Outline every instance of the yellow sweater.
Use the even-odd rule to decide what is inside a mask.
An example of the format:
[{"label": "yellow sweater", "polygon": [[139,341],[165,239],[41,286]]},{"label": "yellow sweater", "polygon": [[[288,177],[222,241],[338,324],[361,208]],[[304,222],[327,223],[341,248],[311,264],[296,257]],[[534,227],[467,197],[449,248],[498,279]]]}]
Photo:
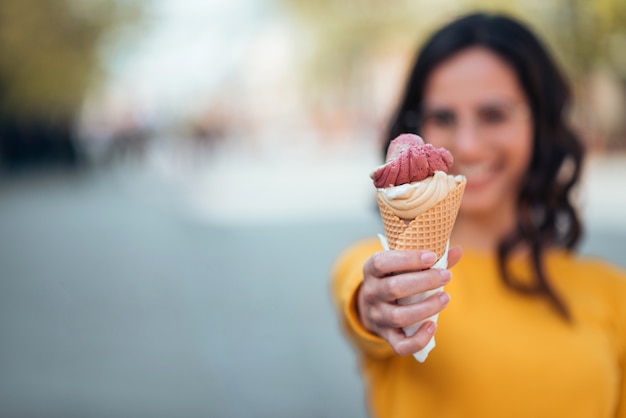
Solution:
[{"label": "yellow sweater", "polygon": [[[578,258],[563,251],[552,251],[546,258],[547,272],[554,287],[571,312],[573,319],[570,324],[560,317],[545,298],[523,295],[506,287],[499,277],[494,256],[464,250],[464,257],[452,270],[453,280],[446,288],[452,300],[439,317],[436,346],[424,363],[419,363],[412,356],[398,357],[384,340],[366,331],[360,324],[355,310],[354,297],[362,278],[362,267],[366,259],[381,249],[377,239],[356,243],[338,259],[333,272],[332,291],[345,331],[357,350],[367,390],[370,412],[377,417],[464,417],[508,417],[615,417],[626,418],[626,272],[599,261]],[[515,272],[523,277],[525,264],[516,259]]]}]

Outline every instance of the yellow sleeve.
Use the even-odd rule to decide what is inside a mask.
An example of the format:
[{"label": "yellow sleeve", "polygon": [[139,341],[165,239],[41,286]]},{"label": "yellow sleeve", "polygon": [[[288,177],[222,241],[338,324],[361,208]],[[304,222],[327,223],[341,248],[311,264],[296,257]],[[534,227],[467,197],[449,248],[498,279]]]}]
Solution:
[{"label": "yellow sleeve", "polygon": [[390,345],[383,339],[365,329],[360,322],[356,306],[356,297],[357,291],[363,280],[363,266],[369,257],[382,249],[378,240],[372,239],[354,244],[339,256],[332,270],[331,282],[333,299],[344,332],[357,349],[362,351],[369,355],[377,357],[385,357],[395,354]]},{"label": "yellow sleeve", "polygon": [[615,301],[619,319],[616,325],[617,329],[617,334],[619,338],[618,345],[618,349],[620,354],[619,361],[621,368],[621,386],[619,394],[619,400],[616,415],[617,418],[626,418],[626,275],[622,271],[617,280],[620,282],[619,290],[615,295]]}]

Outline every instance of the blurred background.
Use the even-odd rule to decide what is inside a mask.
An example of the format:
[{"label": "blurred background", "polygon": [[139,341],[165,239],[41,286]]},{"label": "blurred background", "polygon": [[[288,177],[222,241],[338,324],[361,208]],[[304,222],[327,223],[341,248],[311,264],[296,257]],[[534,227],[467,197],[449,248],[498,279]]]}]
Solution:
[{"label": "blurred background", "polygon": [[379,140],[419,43],[433,30],[456,15],[477,9],[508,12],[527,21],[545,40],[574,84],[576,103],[570,113],[590,152],[579,197],[588,230],[580,251],[624,265],[626,143],[626,2],[615,0],[494,1],[430,0],[230,0],[1,0],[0,5],[0,417],[366,417],[362,388],[354,356],[339,330],[329,296],[328,276],[334,259],[350,242],[381,232],[368,174],[379,162]]}]

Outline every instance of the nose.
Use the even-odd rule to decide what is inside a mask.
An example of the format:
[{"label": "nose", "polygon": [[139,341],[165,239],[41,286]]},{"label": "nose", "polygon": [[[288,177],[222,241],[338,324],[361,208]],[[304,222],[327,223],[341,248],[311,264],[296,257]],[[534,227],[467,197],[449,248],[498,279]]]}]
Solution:
[{"label": "nose", "polygon": [[484,138],[481,138],[481,135],[479,127],[475,120],[469,119],[465,119],[459,123],[454,134],[454,156],[466,160],[471,160],[481,155],[485,144]]}]

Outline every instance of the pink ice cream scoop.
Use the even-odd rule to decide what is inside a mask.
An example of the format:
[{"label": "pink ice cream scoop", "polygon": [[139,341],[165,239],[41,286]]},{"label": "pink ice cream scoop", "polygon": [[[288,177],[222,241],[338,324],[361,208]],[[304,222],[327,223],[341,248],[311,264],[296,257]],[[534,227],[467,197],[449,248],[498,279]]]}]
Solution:
[{"label": "pink ice cream scoop", "polygon": [[401,134],[390,143],[387,153],[385,164],[377,168],[370,176],[373,180],[375,187],[382,188],[420,181],[432,175],[437,171],[448,172],[453,162],[453,158],[450,152],[443,148],[436,148],[430,144],[425,144],[421,137],[413,134]]}]

